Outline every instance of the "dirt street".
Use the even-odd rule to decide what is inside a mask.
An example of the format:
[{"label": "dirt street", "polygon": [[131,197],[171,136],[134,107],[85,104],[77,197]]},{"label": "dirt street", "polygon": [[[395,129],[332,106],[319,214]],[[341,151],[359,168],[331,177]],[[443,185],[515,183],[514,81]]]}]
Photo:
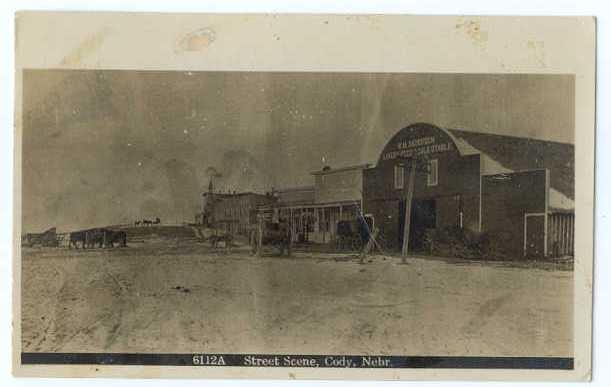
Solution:
[{"label": "dirt street", "polygon": [[291,258],[250,256],[246,249],[214,250],[205,245],[164,243],[135,245],[122,249],[72,250],[64,248],[24,248],[22,264],[22,342],[24,351],[97,352],[183,352],[341,354],[533,356],[572,356],[572,321],[573,275],[571,271],[546,270],[491,263],[452,262],[436,259],[412,258],[406,266],[397,258],[377,256],[363,265],[346,254],[297,253]]}]

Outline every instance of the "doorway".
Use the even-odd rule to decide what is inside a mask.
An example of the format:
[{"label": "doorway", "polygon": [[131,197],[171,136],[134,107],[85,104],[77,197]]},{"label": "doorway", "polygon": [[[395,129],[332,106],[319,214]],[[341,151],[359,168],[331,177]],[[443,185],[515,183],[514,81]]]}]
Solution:
[{"label": "doorway", "polygon": [[524,225],[524,256],[533,258],[545,256],[545,244],[546,240],[545,235],[545,213],[540,214],[525,214]]},{"label": "doorway", "polygon": [[[414,199],[412,203],[410,222],[409,247],[409,251],[417,252],[424,250],[424,238],[427,229],[436,228],[436,203],[435,199]],[[405,228],[405,211],[406,201],[402,199],[399,203],[399,215],[398,219],[399,223],[398,244],[400,248],[403,244],[403,236]]]}]

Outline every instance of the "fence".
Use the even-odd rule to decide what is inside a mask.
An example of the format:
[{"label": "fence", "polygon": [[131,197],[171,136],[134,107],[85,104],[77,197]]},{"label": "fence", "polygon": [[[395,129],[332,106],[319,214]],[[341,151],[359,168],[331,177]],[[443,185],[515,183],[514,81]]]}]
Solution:
[{"label": "fence", "polygon": [[574,256],[574,229],[575,225],[574,218],[574,213],[550,213],[548,220],[548,249],[549,255],[553,257],[570,256]]}]

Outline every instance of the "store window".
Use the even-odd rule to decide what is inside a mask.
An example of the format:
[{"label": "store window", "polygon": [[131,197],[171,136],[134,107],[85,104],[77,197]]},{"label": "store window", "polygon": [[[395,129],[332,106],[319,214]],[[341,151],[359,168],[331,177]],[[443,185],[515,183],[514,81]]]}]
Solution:
[{"label": "store window", "polygon": [[436,186],[438,183],[438,159],[434,159],[429,161],[427,180],[427,185],[430,186]]},{"label": "store window", "polygon": [[394,169],[394,188],[396,189],[400,189],[404,188],[404,167],[401,165],[396,165]]}]

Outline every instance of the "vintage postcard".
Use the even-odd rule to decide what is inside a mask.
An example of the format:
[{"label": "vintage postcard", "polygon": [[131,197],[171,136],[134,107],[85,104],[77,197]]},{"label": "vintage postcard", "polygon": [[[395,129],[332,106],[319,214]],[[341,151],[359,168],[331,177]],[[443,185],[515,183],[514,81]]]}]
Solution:
[{"label": "vintage postcard", "polygon": [[501,17],[345,15],[263,15],[25,12],[16,14],[15,198],[14,239],[14,373],[19,376],[382,379],[589,380],[591,369],[595,72],[595,20],[587,17]]}]

